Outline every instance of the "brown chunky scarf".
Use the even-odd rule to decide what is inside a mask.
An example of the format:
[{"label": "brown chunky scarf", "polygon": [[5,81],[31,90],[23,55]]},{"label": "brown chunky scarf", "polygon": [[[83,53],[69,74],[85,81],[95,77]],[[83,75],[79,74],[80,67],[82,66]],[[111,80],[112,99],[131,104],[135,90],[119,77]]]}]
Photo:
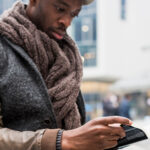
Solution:
[{"label": "brown chunky scarf", "polygon": [[80,84],[82,76],[82,62],[77,48],[75,44],[68,35],[63,39],[63,48],[60,48],[59,44],[55,40],[51,39],[43,32],[37,29],[35,25],[30,21],[26,15],[26,11],[22,2],[17,2],[13,7],[13,8],[6,12],[1,16],[0,23],[0,34],[6,37],[16,44],[23,48],[33,60],[37,66],[43,77],[47,86],[49,94],[52,98],[53,107],[56,115],[57,122],[60,128],[62,127],[62,122],[64,122],[65,129],[72,129],[80,126],[80,115],[76,103],[76,101],[79,91]]}]

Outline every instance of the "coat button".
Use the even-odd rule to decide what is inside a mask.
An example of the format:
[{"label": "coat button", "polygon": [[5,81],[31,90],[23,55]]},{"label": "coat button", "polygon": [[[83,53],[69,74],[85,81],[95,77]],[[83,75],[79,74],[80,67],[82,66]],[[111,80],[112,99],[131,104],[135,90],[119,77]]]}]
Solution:
[{"label": "coat button", "polygon": [[50,124],[50,120],[47,119],[43,121],[47,124]]}]

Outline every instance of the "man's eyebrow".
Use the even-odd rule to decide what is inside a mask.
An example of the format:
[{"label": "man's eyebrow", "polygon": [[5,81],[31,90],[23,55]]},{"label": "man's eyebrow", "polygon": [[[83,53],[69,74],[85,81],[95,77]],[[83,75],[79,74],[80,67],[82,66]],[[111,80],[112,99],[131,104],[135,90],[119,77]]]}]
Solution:
[{"label": "man's eyebrow", "polygon": [[58,2],[59,3],[60,3],[66,6],[67,7],[71,7],[69,5],[62,0],[57,0]]}]

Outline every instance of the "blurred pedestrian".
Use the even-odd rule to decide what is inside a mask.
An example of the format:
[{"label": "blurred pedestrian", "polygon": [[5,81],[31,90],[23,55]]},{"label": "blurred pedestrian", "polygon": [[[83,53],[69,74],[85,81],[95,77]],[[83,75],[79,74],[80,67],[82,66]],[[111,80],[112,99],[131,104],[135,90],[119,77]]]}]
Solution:
[{"label": "blurred pedestrian", "polygon": [[125,94],[122,99],[121,98],[119,112],[120,116],[126,117],[131,119],[130,112],[131,105],[130,107],[131,103],[130,105],[131,97],[131,95],[129,94]]},{"label": "blurred pedestrian", "polygon": [[114,94],[109,94],[105,97],[107,98],[104,98],[103,103],[103,116],[115,116],[119,115],[119,104],[118,97]]}]

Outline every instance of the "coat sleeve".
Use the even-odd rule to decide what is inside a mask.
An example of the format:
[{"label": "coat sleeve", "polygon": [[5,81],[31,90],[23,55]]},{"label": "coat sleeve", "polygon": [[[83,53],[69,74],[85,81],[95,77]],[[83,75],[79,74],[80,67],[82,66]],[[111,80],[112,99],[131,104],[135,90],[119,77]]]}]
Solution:
[{"label": "coat sleeve", "polygon": [[0,116],[0,149],[3,150],[39,150],[56,150],[56,139],[57,133],[59,129],[43,129],[35,131],[36,132],[30,131],[24,131],[22,132],[13,130],[6,128],[3,127],[2,120],[2,116]]},{"label": "coat sleeve", "polygon": [[[56,139],[57,133],[59,129],[43,129],[35,131],[24,131],[22,132],[14,130],[7,128],[3,125],[2,119],[1,108],[2,107],[0,104],[0,150],[56,150]],[[8,61],[7,60],[7,56],[5,51],[4,48],[0,42],[0,79],[1,81],[4,76],[7,69],[7,65]],[[1,105],[1,101],[0,99],[0,103]]]}]

